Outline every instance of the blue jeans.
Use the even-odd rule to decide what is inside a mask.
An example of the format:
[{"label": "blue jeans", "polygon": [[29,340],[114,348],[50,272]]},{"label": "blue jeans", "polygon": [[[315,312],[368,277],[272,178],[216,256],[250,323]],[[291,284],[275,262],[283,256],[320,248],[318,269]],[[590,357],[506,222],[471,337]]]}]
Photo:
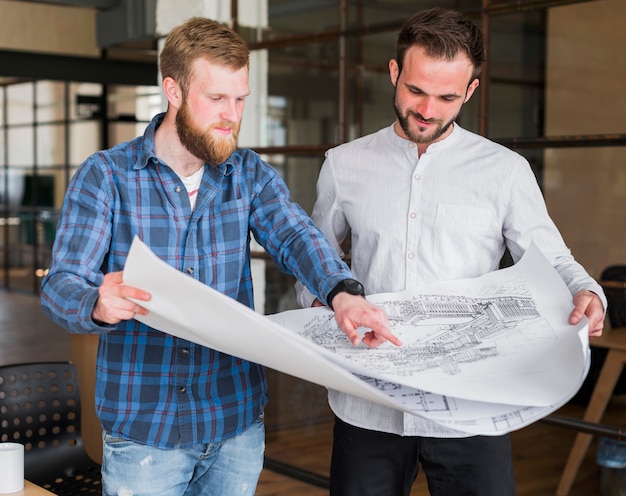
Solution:
[{"label": "blue jeans", "polygon": [[103,496],[240,496],[253,496],[263,465],[265,442],[265,432],[262,414],[244,433],[222,442],[198,445],[188,448],[159,449],[104,434],[103,462],[102,469]]}]

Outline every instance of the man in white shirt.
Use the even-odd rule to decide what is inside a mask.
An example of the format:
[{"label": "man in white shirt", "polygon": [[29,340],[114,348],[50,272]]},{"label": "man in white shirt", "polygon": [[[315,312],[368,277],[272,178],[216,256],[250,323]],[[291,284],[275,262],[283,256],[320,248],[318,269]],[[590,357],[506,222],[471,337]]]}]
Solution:
[{"label": "man in white shirt", "polygon": [[[534,241],[568,285],[575,305],[568,322],[575,324],[588,317],[590,337],[601,335],[606,304],[602,289],[573,258],[547,211],[543,197],[528,162],[517,153],[461,128],[454,120],[479,85],[478,77],[485,57],[482,34],[469,18],[453,10],[437,8],[418,13],[406,22],[398,35],[397,58],[389,62],[391,81],[395,88],[394,105],[397,117],[392,126],[328,151],[318,181],[317,200],[311,217],[342,256],[341,244],[351,232],[352,271],[369,294],[398,291],[439,281],[475,277],[497,269],[507,247],[515,263]],[[515,481],[509,436],[475,436],[439,426],[425,419],[331,390],[328,399],[336,418],[331,469],[331,496],[408,496],[421,462],[432,496],[514,496]],[[300,286],[297,295],[302,306],[322,304]]]}]

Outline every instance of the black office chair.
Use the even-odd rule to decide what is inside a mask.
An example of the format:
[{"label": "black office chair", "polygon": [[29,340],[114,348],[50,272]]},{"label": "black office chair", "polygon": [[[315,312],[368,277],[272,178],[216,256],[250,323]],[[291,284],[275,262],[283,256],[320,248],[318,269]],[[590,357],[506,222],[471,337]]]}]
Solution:
[{"label": "black office chair", "polygon": [[57,495],[72,496],[80,494],[102,495],[100,465],[92,460],[85,451],[80,431],[81,419],[81,405],[75,367],[70,362],[45,362],[0,366],[0,442],[18,442],[25,446],[24,467],[25,478]]}]

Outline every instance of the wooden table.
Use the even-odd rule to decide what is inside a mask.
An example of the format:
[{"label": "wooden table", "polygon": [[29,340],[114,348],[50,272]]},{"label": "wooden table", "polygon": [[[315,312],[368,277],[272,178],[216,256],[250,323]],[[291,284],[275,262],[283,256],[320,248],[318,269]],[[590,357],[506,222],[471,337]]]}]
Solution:
[{"label": "wooden table", "polygon": [[26,480],[24,482],[24,489],[21,491],[15,493],[11,493],[11,496],[54,496],[54,494],[49,491]]},{"label": "wooden table", "polygon": [[[611,397],[616,384],[626,364],[626,328],[617,328],[615,329],[605,330],[601,337],[590,339],[590,346],[595,347],[607,348],[608,352],[582,420],[593,422],[600,422]],[[556,494],[560,496],[567,496],[570,491],[580,466],[592,440],[592,434],[578,433],[562,474]]]}]

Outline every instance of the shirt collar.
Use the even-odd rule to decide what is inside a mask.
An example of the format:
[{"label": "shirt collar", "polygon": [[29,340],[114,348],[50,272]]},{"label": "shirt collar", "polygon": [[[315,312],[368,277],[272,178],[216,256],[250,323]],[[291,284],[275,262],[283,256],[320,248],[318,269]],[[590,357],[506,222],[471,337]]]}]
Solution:
[{"label": "shirt collar", "polygon": [[154,148],[155,134],[156,130],[162,122],[165,116],[165,113],[159,113],[153,117],[150,123],[145,129],[139,156],[137,161],[134,166],[135,169],[143,169],[152,161],[156,163],[160,162],[154,152]]},{"label": "shirt collar", "polygon": [[[463,132],[462,128],[455,122],[451,133],[445,138],[429,145],[427,151],[433,151],[439,149],[444,149],[455,145]],[[395,122],[386,129],[389,137],[393,144],[405,150],[415,148],[415,143],[400,136],[396,133],[394,128]]]}]

